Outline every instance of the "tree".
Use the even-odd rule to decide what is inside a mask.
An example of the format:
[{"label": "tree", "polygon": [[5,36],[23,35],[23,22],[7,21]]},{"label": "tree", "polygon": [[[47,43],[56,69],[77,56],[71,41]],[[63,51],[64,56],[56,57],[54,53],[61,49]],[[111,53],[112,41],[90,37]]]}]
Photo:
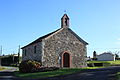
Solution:
[{"label": "tree", "polygon": [[110,52],[115,55],[115,59],[118,60],[119,58],[120,51],[113,51],[115,52]]},{"label": "tree", "polygon": [[117,54],[115,54],[115,58],[119,58],[119,55]]},{"label": "tree", "polygon": [[20,46],[19,44],[18,55],[18,63],[19,65],[20,57]]},{"label": "tree", "polygon": [[97,54],[95,50],[93,53],[93,58],[96,58]]}]

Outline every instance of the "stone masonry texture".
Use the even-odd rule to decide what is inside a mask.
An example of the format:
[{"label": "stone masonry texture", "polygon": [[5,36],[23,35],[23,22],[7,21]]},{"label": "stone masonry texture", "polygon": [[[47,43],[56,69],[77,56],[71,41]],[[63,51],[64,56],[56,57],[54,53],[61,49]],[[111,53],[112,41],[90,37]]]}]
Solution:
[{"label": "stone masonry texture", "polygon": [[81,42],[70,32],[69,31],[67,28],[63,28],[62,30],[52,36],[48,38],[43,40],[44,42],[44,53],[43,53],[44,55],[42,57],[42,62],[43,66],[51,66],[62,67],[62,53],[65,51],[69,52],[71,59],[71,65],[70,63],[71,67],[70,65],[71,68],[78,67],[85,67],[86,65],[86,59],[85,61],[86,53],[86,45]]}]

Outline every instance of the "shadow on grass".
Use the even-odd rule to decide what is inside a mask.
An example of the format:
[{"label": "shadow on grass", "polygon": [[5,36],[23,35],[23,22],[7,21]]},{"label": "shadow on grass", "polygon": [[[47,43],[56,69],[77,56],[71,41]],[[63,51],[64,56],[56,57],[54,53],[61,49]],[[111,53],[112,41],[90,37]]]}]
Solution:
[{"label": "shadow on grass", "polygon": [[25,78],[30,78],[34,79],[41,78],[51,77],[64,75],[69,74],[70,74],[82,71],[87,70],[85,69],[74,68],[72,69],[61,69],[54,71],[43,72],[29,73],[21,73],[17,71],[14,72],[15,76]]}]

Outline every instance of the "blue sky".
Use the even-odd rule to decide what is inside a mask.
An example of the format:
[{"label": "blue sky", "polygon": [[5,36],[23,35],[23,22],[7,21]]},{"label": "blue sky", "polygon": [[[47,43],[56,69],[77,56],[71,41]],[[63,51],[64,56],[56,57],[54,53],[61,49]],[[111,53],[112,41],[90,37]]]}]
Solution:
[{"label": "blue sky", "polygon": [[70,18],[70,28],[74,31],[82,38],[89,43],[87,51],[88,55],[88,56],[92,56],[92,52],[95,50],[98,54],[107,51],[120,51],[120,0],[0,0],[0,43],[3,47],[3,54],[8,54],[17,53],[18,48],[19,44],[22,47],[40,37],[59,28],[60,28],[60,23],[61,18],[65,12],[63,11],[66,10],[66,12]]}]

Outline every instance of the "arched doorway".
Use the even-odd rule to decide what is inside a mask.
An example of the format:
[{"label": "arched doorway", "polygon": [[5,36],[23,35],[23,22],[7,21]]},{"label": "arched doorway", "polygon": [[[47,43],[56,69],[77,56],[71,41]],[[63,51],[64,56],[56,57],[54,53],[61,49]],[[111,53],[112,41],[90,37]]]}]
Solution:
[{"label": "arched doorway", "polygon": [[70,57],[69,53],[65,52],[63,55],[63,67],[70,67]]}]

